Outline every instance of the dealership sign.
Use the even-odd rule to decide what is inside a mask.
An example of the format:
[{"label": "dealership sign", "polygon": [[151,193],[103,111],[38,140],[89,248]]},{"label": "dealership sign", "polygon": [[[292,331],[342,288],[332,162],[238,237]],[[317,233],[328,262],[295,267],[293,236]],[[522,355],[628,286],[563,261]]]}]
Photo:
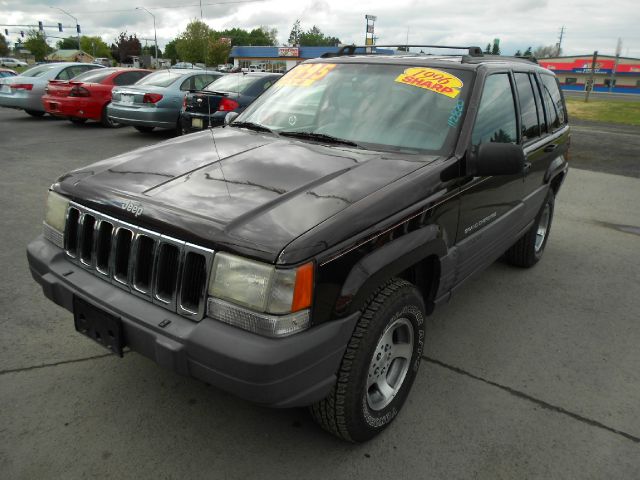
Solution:
[{"label": "dealership sign", "polygon": [[[543,60],[539,60],[539,64],[543,67],[558,72],[566,72],[586,74],[591,73],[592,69],[591,61],[582,59],[577,59],[570,62],[552,62]],[[609,74],[613,71],[615,60],[611,59],[599,59],[596,63],[593,73],[598,74]],[[616,67],[616,73],[634,73],[638,72],[640,68],[640,64],[618,64]]]},{"label": "dealership sign", "polygon": [[279,47],[278,50],[278,56],[281,57],[299,57],[299,48],[295,47]]}]

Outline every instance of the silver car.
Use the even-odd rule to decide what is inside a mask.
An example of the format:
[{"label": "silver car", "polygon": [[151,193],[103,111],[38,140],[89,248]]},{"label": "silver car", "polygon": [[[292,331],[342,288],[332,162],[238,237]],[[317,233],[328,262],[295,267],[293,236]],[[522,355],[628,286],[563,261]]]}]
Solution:
[{"label": "silver car", "polygon": [[180,113],[186,93],[190,91],[201,90],[210,83],[224,74],[218,72],[201,70],[171,69],[156,72],[147,76],[133,85],[114,88],[112,92],[112,102],[107,108],[107,113],[110,119],[122,125],[130,125],[142,132],[151,132],[154,128],[175,129],[179,134],[181,131],[179,121]]},{"label": "silver car", "polygon": [[0,78],[0,106],[25,110],[29,115],[39,117],[45,114],[41,99],[50,80],[69,80],[89,70],[103,67],[99,65],[84,63],[66,62],[37,65],[17,76]]}]

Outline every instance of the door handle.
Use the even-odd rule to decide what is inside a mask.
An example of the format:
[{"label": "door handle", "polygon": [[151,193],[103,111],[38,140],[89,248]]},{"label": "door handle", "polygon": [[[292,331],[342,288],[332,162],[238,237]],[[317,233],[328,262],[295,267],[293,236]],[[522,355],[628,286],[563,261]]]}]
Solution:
[{"label": "door handle", "polygon": [[523,174],[526,175],[528,174],[531,168],[532,164],[529,162],[525,162],[523,168]]},{"label": "door handle", "polygon": [[550,144],[544,148],[544,152],[548,152],[547,153],[555,151],[558,147],[558,145],[556,144]]}]

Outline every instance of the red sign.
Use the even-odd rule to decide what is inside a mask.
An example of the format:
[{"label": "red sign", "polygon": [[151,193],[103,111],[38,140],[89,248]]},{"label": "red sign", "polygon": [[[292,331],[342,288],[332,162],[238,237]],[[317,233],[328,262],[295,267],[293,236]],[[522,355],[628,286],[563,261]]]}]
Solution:
[{"label": "red sign", "polygon": [[[591,69],[592,59],[578,59],[568,62],[553,61],[548,61],[541,59],[539,63],[541,67],[554,71],[566,71],[580,73],[588,73]],[[596,64],[596,72],[601,71],[610,71],[614,68],[615,60],[613,59],[602,59],[598,58]],[[616,68],[616,73],[635,72],[640,72],[640,63],[635,64],[619,64]]]},{"label": "red sign", "polygon": [[278,56],[281,57],[299,57],[299,48],[295,47],[279,47],[278,50]]}]

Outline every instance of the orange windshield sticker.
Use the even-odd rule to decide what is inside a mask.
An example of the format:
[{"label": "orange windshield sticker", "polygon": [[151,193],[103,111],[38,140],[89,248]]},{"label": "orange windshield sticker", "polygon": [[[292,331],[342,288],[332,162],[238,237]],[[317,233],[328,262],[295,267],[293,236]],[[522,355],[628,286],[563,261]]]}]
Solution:
[{"label": "orange windshield sticker", "polygon": [[334,64],[316,63],[318,64],[303,64],[296,67],[283,77],[277,84],[280,86],[298,86],[307,87],[319,80],[323,78],[332,70],[337,66]]},{"label": "orange windshield sticker", "polygon": [[431,68],[417,67],[413,67],[407,69],[395,79],[396,82],[414,86],[435,92],[451,98],[456,98],[460,92],[463,82],[455,76],[447,72]]}]

